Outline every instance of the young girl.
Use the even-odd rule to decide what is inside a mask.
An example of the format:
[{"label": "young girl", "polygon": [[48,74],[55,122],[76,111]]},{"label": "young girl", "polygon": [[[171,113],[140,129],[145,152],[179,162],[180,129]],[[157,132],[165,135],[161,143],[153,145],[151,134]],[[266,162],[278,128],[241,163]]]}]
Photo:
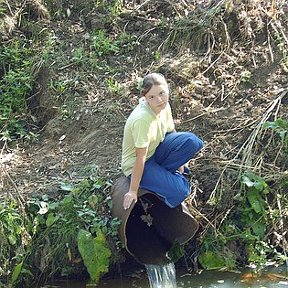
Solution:
[{"label": "young girl", "polygon": [[162,198],[165,203],[172,208],[177,206],[190,194],[190,187],[186,177],[182,174],[190,170],[184,164],[188,162],[203,146],[203,141],[194,134],[190,132],[175,132],[173,119],[170,106],[168,102],[169,98],[169,90],[168,85],[163,75],[156,73],[151,73],[144,77],[141,91],[142,97],[136,107],[129,116],[125,125],[122,149],[122,171],[130,180],[130,184],[129,191],[125,194],[123,206],[127,210],[133,202],[137,202],[137,198],[138,189],[141,188],[155,193]]}]

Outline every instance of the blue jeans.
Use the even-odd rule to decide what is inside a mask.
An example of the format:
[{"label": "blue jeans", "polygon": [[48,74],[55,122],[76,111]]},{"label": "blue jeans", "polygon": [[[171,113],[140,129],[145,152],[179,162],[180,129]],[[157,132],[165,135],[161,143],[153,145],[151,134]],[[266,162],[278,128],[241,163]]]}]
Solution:
[{"label": "blue jeans", "polygon": [[194,134],[190,132],[173,132],[167,134],[162,142],[160,143],[152,157],[151,157],[146,161],[142,178],[140,184],[140,188],[153,192],[160,196],[169,207],[173,208],[179,205],[190,193],[190,186],[185,176],[178,172],[177,169],[195,156],[203,146],[203,141]]}]

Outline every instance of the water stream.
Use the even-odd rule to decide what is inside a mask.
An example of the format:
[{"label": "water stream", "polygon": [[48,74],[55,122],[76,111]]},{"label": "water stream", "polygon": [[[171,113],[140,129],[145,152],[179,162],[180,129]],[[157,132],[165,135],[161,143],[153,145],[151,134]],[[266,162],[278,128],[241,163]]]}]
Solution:
[{"label": "water stream", "polygon": [[[175,268],[173,263],[163,267],[150,265],[140,273],[126,277],[114,279],[103,279],[96,288],[179,288],[284,288],[288,287],[288,275],[286,266],[278,267],[270,267],[257,274],[252,270],[237,272],[204,271],[198,274],[194,273],[191,274],[181,270],[177,269],[177,273],[175,273]],[[78,281],[64,280],[44,285],[40,288],[87,288],[94,287],[88,285],[83,281]]]},{"label": "water stream", "polygon": [[176,279],[176,275],[175,266],[173,262],[163,265],[145,265],[150,285],[150,288],[164,288],[162,287],[169,288],[177,288]]}]

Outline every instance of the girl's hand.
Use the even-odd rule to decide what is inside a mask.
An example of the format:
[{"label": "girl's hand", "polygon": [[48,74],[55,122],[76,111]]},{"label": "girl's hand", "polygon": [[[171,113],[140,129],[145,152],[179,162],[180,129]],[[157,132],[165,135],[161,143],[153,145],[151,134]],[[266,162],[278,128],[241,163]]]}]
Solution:
[{"label": "girl's hand", "polygon": [[129,209],[129,208],[133,202],[133,200],[136,204],[137,200],[137,191],[132,191],[128,190],[130,191],[128,192],[124,195],[124,199],[123,206],[125,210]]},{"label": "girl's hand", "polygon": [[182,166],[178,168],[179,173],[182,174],[184,173],[184,165],[182,165]]}]

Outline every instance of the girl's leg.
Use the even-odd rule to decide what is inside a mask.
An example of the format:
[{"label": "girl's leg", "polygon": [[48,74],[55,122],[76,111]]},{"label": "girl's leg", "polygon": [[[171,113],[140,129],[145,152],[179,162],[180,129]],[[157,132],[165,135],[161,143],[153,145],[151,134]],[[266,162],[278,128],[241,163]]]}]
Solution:
[{"label": "girl's leg", "polygon": [[171,172],[175,172],[178,168],[186,163],[195,156],[196,153],[200,151],[203,146],[203,141],[191,132],[173,132],[166,135],[163,141],[157,148],[155,152],[154,157],[155,161],[166,169]]},{"label": "girl's leg", "polygon": [[143,175],[140,184],[140,188],[153,192],[162,197],[164,201],[169,207],[173,208],[179,205],[183,201],[185,200],[190,193],[190,186],[187,180],[183,175],[178,172],[173,173],[169,171],[155,161],[154,156],[152,156],[145,164]]},{"label": "girl's leg", "polygon": [[190,186],[185,176],[176,171],[179,167],[183,165],[195,155],[203,146],[203,141],[194,134],[189,132],[176,132],[167,134],[163,142],[159,145],[154,154],[150,159],[146,161],[142,178],[140,184],[140,188],[148,190],[161,196],[167,205],[172,208],[178,206],[181,202],[185,200],[190,193]]}]

